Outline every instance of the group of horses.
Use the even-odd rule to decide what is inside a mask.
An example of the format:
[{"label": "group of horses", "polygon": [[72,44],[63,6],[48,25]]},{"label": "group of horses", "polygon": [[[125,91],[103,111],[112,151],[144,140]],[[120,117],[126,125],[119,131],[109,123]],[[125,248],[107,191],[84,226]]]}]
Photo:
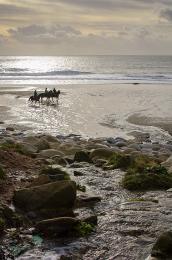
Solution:
[{"label": "group of horses", "polygon": [[56,91],[49,90],[51,91],[46,91],[42,93],[37,94],[36,90],[34,93],[35,94],[29,97],[29,101],[37,103],[37,102],[41,103],[40,102],[42,103],[45,97],[47,102],[53,101],[51,102],[53,102],[55,97],[56,101],[58,101],[60,93],[60,90]]}]

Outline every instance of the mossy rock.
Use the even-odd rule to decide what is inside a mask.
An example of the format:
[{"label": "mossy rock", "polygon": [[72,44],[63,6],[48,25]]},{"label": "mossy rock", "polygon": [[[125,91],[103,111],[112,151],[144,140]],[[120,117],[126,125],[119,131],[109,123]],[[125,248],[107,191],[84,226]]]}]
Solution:
[{"label": "mossy rock", "polygon": [[110,159],[107,164],[107,166],[110,166],[112,170],[113,169],[118,169],[116,168],[124,169],[124,170],[131,166],[133,164],[133,160],[134,160],[132,156],[120,153],[114,153]]},{"label": "mossy rock", "polygon": [[108,148],[97,148],[99,149],[95,149],[90,152],[90,156],[89,156],[91,160],[96,161],[98,159],[109,159],[113,156],[114,152],[112,149]]},{"label": "mossy rock", "polygon": [[130,174],[128,175],[126,174],[122,181],[122,186],[127,189],[132,191],[136,191],[141,190],[141,191],[146,190],[155,190],[168,189],[172,187],[172,175],[170,174],[165,175],[150,173],[140,174],[136,173],[138,174]]},{"label": "mossy rock", "polygon": [[51,181],[66,180],[70,180],[70,178],[69,174],[66,170],[66,169],[59,165],[53,165],[46,167],[41,170],[41,174],[45,175],[49,177]]},{"label": "mossy rock", "polygon": [[76,152],[74,157],[74,161],[79,162],[86,162],[91,163],[92,161],[89,156],[89,153],[86,151],[79,151],[77,152]]},{"label": "mossy rock", "polygon": [[131,166],[127,169],[127,172],[123,180],[123,186],[128,189],[131,190],[142,190],[167,189],[172,187],[172,175],[167,172],[166,168],[161,165],[160,165],[159,161],[154,158],[146,156],[147,155],[140,155],[135,157],[133,162]]},{"label": "mossy rock", "polygon": [[3,168],[0,166],[0,180],[4,180],[6,176],[6,174]]},{"label": "mossy rock", "polygon": [[15,192],[14,197],[14,202],[16,206],[17,207],[24,211],[29,212],[29,211],[38,212],[42,210],[49,210],[50,212],[55,209],[57,211],[61,209],[62,208],[71,209],[74,205],[76,197],[76,183],[72,181],[56,181],[58,182],[54,182],[47,184],[43,185],[29,188],[22,189]]},{"label": "mossy rock", "polygon": [[168,231],[170,232],[166,232],[161,235],[158,239],[153,247],[151,255],[152,257],[156,257],[162,259],[172,259],[172,231]]}]

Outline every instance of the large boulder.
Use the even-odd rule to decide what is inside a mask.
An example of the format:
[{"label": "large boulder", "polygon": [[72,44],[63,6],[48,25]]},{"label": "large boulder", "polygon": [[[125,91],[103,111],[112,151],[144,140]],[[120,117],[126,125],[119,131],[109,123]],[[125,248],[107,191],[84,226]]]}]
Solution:
[{"label": "large boulder", "polygon": [[161,259],[172,259],[172,231],[168,231],[170,232],[166,232],[161,235],[158,239],[153,247],[151,255],[153,257],[157,257]]},{"label": "large boulder", "polygon": [[42,150],[38,155],[39,158],[50,158],[55,156],[58,155],[63,157],[64,155],[61,151],[54,149],[45,149],[47,150]]},{"label": "large boulder", "polygon": [[95,149],[90,152],[90,159],[94,161],[98,159],[108,159],[114,154],[114,150],[109,148],[97,148],[99,149]]},{"label": "large boulder", "polygon": [[72,231],[74,231],[75,227],[79,224],[80,221],[78,219],[70,217],[60,217],[62,218],[57,218],[44,220],[37,223],[36,226],[36,230],[42,234],[45,235],[50,235],[54,236],[61,235],[65,235],[66,237],[66,233],[68,233]]},{"label": "large boulder", "polygon": [[71,210],[74,205],[74,204],[76,197],[76,183],[72,181],[68,180],[66,181],[59,181],[46,184],[39,186],[28,188],[22,189],[15,192],[14,197],[14,202],[15,206],[26,212],[35,212],[33,213],[37,214],[32,216],[35,217],[37,215],[44,216],[48,217],[61,216],[65,216],[67,211],[71,213]]},{"label": "large boulder", "polygon": [[45,149],[50,149],[50,145],[48,141],[46,139],[42,138],[41,137],[39,141],[35,143],[35,147],[39,150],[37,151],[47,150]]},{"label": "large boulder", "polygon": [[19,142],[15,144],[17,145],[16,148],[17,149],[19,149],[21,153],[30,155],[34,154],[38,152],[38,150],[34,145],[27,143],[23,142]]}]

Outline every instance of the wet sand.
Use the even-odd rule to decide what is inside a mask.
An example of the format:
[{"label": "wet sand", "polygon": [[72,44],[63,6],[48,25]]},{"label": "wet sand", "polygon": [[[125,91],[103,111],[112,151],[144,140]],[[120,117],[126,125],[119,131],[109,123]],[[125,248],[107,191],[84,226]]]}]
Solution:
[{"label": "wet sand", "polygon": [[154,126],[163,129],[163,130],[168,132],[171,136],[172,134],[172,118],[168,118],[154,117],[150,117],[142,116],[138,114],[134,114],[128,118],[128,122],[132,123],[133,124],[145,126]]},{"label": "wet sand", "polygon": [[[58,103],[48,104],[46,102],[42,105],[28,104],[28,98],[33,92],[36,87],[39,93],[45,90],[45,86],[6,86],[0,88],[0,106],[11,108],[9,111],[4,112],[0,114],[0,121],[5,120],[10,124],[17,124],[31,127],[35,133],[40,132],[46,132],[54,135],[61,134],[69,134],[71,133],[80,134],[86,137],[121,136],[126,138],[130,138],[128,133],[135,131],[149,132],[153,140],[162,140],[171,138],[172,128],[172,113],[171,109],[172,105],[172,85],[151,85],[113,84],[105,85],[70,85],[56,86],[56,89],[60,89],[62,93]],[[49,90],[55,86],[49,86]]]}]

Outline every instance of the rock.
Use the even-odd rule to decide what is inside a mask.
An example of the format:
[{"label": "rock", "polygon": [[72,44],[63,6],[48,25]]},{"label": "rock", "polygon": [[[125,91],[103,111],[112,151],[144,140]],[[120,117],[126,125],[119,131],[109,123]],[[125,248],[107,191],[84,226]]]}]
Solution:
[{"label": "rock", "polygon": [[88,152],[84,151],[79,151],[77,152],[76,152],[74,157],[74,161],[79,162],[86,162],[91,163],[92,162],[89,156]]},{"label": "rock", "polygon": [[42,174],[40,175],[36,178],[34,179],[32,183],[31,183],[29,187],[34,187],[39,186],[50,183],[51,181],[51,180],[48,175]]},{"label": "rock", "polygon": [[93,215],[89,216],[85,218],[84,218],[80,220],[91,225],[97,225],[98,219],[96,215]]},{"label": "rock", "polygon": [[38,157],[41,158],[49,158],[53,157],[57,155],[62,157],[65,155],[63,153],[57,150],[53,149],[49,149],[45,150],[41,150],[43,151],[39,152]]},{"label": "rock", "polygon": [[6,127],[6,130],[9,131],[14,131],[16,130],[12,127]]},{"label": "rock", "polygon": [[98,159],[109,159],[114,153],[114,151],[113,150],[108,148],[109,149],[100,148],[99,149],[95,149],[90,152],[90,156],[91,160],[95,160],[94,161]]},{"label": "rock", "polygon": [[167,144],[163,146],[164,148],[165,149],[172,152],[172,144]]},{"label": "rock", "polygon": [[58,164],[62,166],[66,166],[68,163],[66,159],[61,157],[57,155],[55,156],[53,156],[52,159],[55,164]]},{"label": "rock", "polygon": [[168,192],[172,192],[172,188],[171,188],[166,191]]},{"label": "rock", "polygon": [[68,180],[70,181],[60,181],[29,188],[22,189],[17,191],[15,191],[14,198],[14,202],[15,206],[27,212],[34,212],[38,215],[46,215],[46,217],[61,216],[65,216],[65,212],[71,212],[71,210],[74,205],[74,204],[76,197],[76,186],[75,182]]},{"label": "rock", "polygon": [[47,235],[57,236],[62,235],[67,235],[67,233],[74,231],[75,227],[79,224],[80,221],[78,219],[70,217],[60,217],[62,218],[57,218],[45,220],[41,221],[36,224],[36,230],[42,234]]},{"label": "rock", "polygon": [[135,137],[135,139],[141,142],[146,142],[150,140],[150,134],[148,133],[143,132],[139,131],[133,131],[129,133],[131,135]]},{"label": "rock", "polygon": [[31,144],[27,143],[23,143],[19,142],[20,143],[16,143],[20,146],[20,149],[23,154],[34,155],[37,153],[38,149],[34,146]]},{"label": "rock", "polygon": [[101,197],[99,196],[90,196],[84,195],[81,195],[77,196],[77,198],[76,203],[77,207],[82,207],[95,205],[94,204],[101,201]]},{"label": "rock", "polygon": [[14,139],[10,137],[4,139],[4,144],[7,144],[14,145],[15,143]]},{"label": "rock", "polygon": [[74,176],[83,176],[84,175],[83,172],[78,171],[74,171]]},{"label": "rock", "polygon": [[116,143],[116,139],[112,137],[108,137],[110,138],[107,138],[106,142],[107,140],[107,143],[111,144],[115,144]]},{"label": "rock", "polygon": [[127,146],[127,143],[122,141],[118,141],[120,142],[116,142],[115,146],[119,147],[119,148]]},{"label": "rock", "polygon": [[47,167],[43,169],[42,168],[41,174],[46,175],[50,178],[51,181],[66,180],[70,180],[69,174],[66,170],[66,169],[59,165],[52,165]]},{"label": "rock", "polygon": [[106,163],[107,165],[107,160],[101,159],[97,159],[95,163],[95,166],[99,167],[103,167]]},{"label": "rock", "polygon": [[52,143],[59,143],[59,142],[58,138],[50,135],[45,135],[43,136],[44,138],[45,139],[49,142]]},{"label": "rock", "polygon": [[165,162],[164,162],[160,164],[168,169],[170,169],[172,166],[172,154]]},{"label": "rock", "polygon": [[140,145],[136,143],[131,143],[133,144],[129,144],[128,147],[129,148],[131,148],[137,151],[140,151],[141,149]]},{"label": "rock", "polygon": [[50,145],[48,141],[46,139],[42,138],[36,143],[35,143],[34,147],[35,146],[38,150],[39,151],[50,149]]},{"label": "rock", "polygon": [[153,257],[159,257],[161,259],[172,259],[172,231],[168,231],[170,232],[164,232],[158,239],[153,247],[151,255]]}]

